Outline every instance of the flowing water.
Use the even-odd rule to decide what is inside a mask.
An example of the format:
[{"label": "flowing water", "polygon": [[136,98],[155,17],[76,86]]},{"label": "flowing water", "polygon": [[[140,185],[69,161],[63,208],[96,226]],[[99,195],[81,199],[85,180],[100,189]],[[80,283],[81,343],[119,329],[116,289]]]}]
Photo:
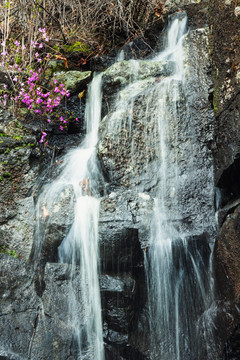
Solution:
[{"label": "flowing water", "polygon": [[[189,226],[184,223],[185,214],[188,206],[188,201],[181,198],[189,190],[194,186],[196,194],[192,195],[191,201],[196,204],[198,200],[193,198],[204,196],[202,190],[197,188],[198,164],[194,162],[198,149],[198,141],[195,137],[193,126],[186,124],[185,136],[188,141],[186,156],[179,154],[180,142],[178,131],[179,121],[183,123],[187,120],[188,102],[184,95],[185,80],[184,57],[184,35],[186,31],[186,17],[182,16],[172,21],[168,30],[165,50],[154,59],[162,60],[167,59],[175,62],[176,66],[175,74],[162,81],[158,89],[158,94],[161,104],[158,110],[157,121],[160,141],[158,151],[159,164],[158,175],[160,179],[155,199],[155,208],[151,226],[151,235],[146,264],[151,345],[150,359],[172,360],[215,359],[212,333],[213,325],[208,311],[213,300],[212,261],[212,248],[211,243],[214,239],[203,233],[203,229],[214,227],[214,217],[201,222],[195,221]],[[211,168],[208,175],[209,181],[213,183],[213,173]],[[193,207],[191,216],[202,210]],[[210,203],[212,195],[212,214],[213,212],[213,195],[210,194]],[[187,165],[183,172],[181,168],[187,161]]]},{"label": "flowing water", "polygon": [[[87,124],[87,135],[80,147],[69,152],[64,158],[60,174],[57,179],[45,188],[38,200],[38,217],[42,219],[42,211],[45,210],[45,223],[55,210],[57,202],[61,201],[62,194],[69,191],[73,199],[71,206],[74,206],[74,220],[69,232],[61,244],[58,250],[60,262],[69,264],[69,271],[70,285],[68,290],[69,304],[69,321],[73,329],[73,341],[77,350],[77,360],[88,359],[104,360],[102,332],[101,307],[98,274],[98,220],[99,208],[98,187],[99,171],[96,160],[96,148],[98,137],[98,129],[101,113],[101,75],[97,75],[93,80],[89,88],[85,119]],[[40,223],[36,232],[39,239],[35,248],[35,254],[39,253],[43,242],[41,238],[43,231]]]},{"label": "flowing water", "polygon": [[[206,360],[214,359],[214,348],[212,344],[212,323],[209,311],[213,298],[212,268],[211,263],[213,238],[203,231],[214,226],[211,219],[196,221],[200,209],[194,208],[200,198],[204,196],[204,189],[197,189],[198,166],[196,162],[199,144],[195,138],[194,127],[184,123],[188,120],[188,102],[184,93],[185,83],[184,43],[186,29],[186,15],[180,14],[170,22],[167,32],[165,48],[151,63],[168,63],[170,67],[174,64],[175,70],[165,76],[145,78],[145,64],[137,61],[121,62],[124,57],[122,52],[119,58],[119,66],[129,67],[131,81],[117,94],[114,110],[107,119],[106,132],[114,134],[120,159],[130,157],[124,180],[128,187],[140,173],[135,160],[141,152],[141,137],[145,143],[144,161],[147,166],[152,161],[155,165],[153,171],[155,188],[154,211],[151,223],[150,240],[145,261],[148,287],[148,300],[150,335],[151,340],[149,356],[153,360]],[[44,217],[44,227],[48,223],[49,216],[64,192],[68,191],[71,195],[74,214],[73,224],[58,250],[60,262],[68,264],[71,283],[69,290],[69,321],[73,329],[74,342],[77,346],[77,359],[104,360],[100,296],[98,277],[98,234],[99,188],[101,177],[97,162],[96,150],[102,102],[101,86],[102,76],[97,75],[90,86],[86,108],[87,136],[80,147],[69,152],[65,157],[58,178],[43,190],[38,201],[38,218]],[[36,237],[40,239],[35,246],[35,259],[44,241],[41,221],[36,230]],[[187,142],[181,145],[181,126],[185,129]],[[186,199],[187,188],[196,190]],[[208,174],[208,182],[212,181],[213,176],[211,167]],[[215,195],[209,193],[209,204]],[[190,207],[192,211],[191,215],[186,215]],[[148,61],[147,69],[152,69]],[[140,98],[140,106],[135,107]],[[183,219],[188,218],[189,224]],[[126,152],[122,153],[125,146]]]}]

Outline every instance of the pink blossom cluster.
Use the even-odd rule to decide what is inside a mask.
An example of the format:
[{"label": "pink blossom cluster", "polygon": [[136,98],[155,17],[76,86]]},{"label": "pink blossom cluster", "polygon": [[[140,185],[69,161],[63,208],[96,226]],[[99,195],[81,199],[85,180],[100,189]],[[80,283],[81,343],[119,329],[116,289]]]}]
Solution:
[{"label": "pink blossom cluster", "polygon": [[47,135],[47,133],[42,131],[41,135],[42,133],[41,138],[39,142],[41,143],[45,143],[46,141],[46,139],[45,139]]},{"label": "pink blossom cluster", "polygon": [[[44,47],[44,43],[48,43],[49,39],[45,28],[39,28],[39,34],[42,41],[31,41],[30,48],[30,54],[33,49],[35,68],[38,67],[37,70],[29,69],[29,62],[27,67],[21,68],[17,59],[18,53],[22,54],[26,47],[17,40],[15,40],[13,47],[8,53],[6,49],[6,41],[1,42],[2,52],[0,49],[0,67],[4,67],[10,76],[14,93],[12,96],[7,84],[4,84],[4,90],[0,95],[0,104],[7,106],[7,100],[11,100],[16,105],[20,103],[24,104],[30,111],[41,116],[43,120],[47,119],[47,123],[58,122],[61,132],[67,125],[69,120],[62,117],[57,118],[55,110],[60,104],[63,99],[70,96],[69,91],[65,89],[65,87],[63,83],[58,84],[57,79],[54,80],[51,88],[47,89],[42,85],[42,81],[44,78],[44,62],[50,58],[50,53],[45,54],[45,61],[43,62],[41,55]],[[41,135],[40,142],[46,144],[47,133],[42,131]],[[14,48],[16,56],[14,61],[13,52]],[[75,121],[79,121],[77,117]]]},{"label": "pink blossom cluster", "polygon": [[47,90],[40,86],[39,83],[40,77],[38,73],[30,69],[30,74],[26,83],[21,83],[21,88],[19,92],[18,99],[27,106],[27,109],[32,111],[37,114],[47,115],[53,112],[54,108],[56,108],[61,102],[62,98],[70,96],[69,91],[65,89],[64,84],[57,85],[57,82],[51,90]]}]

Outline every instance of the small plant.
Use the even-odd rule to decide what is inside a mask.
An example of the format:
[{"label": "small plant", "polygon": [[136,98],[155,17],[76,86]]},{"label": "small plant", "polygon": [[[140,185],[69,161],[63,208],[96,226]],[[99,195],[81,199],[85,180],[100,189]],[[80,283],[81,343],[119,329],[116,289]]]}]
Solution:
[{"label": "small plant", "polygon": [[0,248],[0,253],[2,253],[6,254],[15,258],[18,258],[18,255],[15,250],[11,250],[6,247],[6,245],[2,245]]}]

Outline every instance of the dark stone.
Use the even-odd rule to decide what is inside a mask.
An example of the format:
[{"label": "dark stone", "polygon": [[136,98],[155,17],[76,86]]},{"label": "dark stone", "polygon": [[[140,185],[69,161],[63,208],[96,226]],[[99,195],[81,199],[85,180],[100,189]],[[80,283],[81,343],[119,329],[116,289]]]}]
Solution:
[{"label": "dark stone", "polygon": [[220,231],[216,245],[215,252],[215,268],[217,285],[220,293],[222,297],[229,301],[238,304],[240,300],[240,245],[239,241],[240,233],[239,223],[240,219],[240,206],[237,206],[235,210],[227,216],[225,221]]},{"label": "dark stone", "polygon": [[[62,264],[47,264],[44,270],[43,280],[45,284],[45,288],[38,295],[34,280],[35,276],[34,267],[20,259],[16,259],[8,255],[0,254],[1,262],[0,291],[0,355],[9,360],[29,359],[54,360],[76,359],[76,357],[71,357],[74,347],[72,336],[73,330],[71,325],[68,321],[68,314],[69,300],[68,296],[70,282],[68,265]],[[77,272],[74,281],[78,293],[80,288],[78,273]],[[77,313],[80,318],[83,314],[80,305]]]},{"label": "dark stone", "polygon": [[238,359],[236,345],[238,342],[238,329],[240,322],[239,312],[240,296],[240,245],[239,241],[240,233],[239,225],[240,221],[240,209],[239,204],[232,212],[228,214],[221,228],[214,250],[214,266],[215,276],[216,298],[220,300],[217,304],[217,312],[214,320],[218,330],[218,344],[225,344],[224,350],[221,348],[223,359]]},{"label": "dark stone", "polygon": [[223,360],[238,360],[240,357],[240,325],[238,325],[234,330],[233,334],[231,336],[227,341],[226,346],[225,344],[224,355]]}]

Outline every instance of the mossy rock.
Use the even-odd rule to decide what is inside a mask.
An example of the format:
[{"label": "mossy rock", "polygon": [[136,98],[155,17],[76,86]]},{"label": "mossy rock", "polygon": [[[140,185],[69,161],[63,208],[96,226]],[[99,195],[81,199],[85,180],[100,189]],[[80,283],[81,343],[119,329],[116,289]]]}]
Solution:
[{"label": "mossy rock", "polygon": [[124,61],[118,62],[109,67],[104,73],[103,77],[105,89],[108,92],[112,93],[112,88],[119,87],[121,88],[127,85],[133,80],[144,80],[150,77],[155,78],[160,78],[170,76],[174,73],[175,69],[175,64],[170,61],[135,61],[132,60],[128,61]]},{"label": "mossy rock", "polygon": [[73,70],[73,71],[62,72],[58,72],[54,73],[54,78],[59,82],[57,83],[62,83],[65,85],[65,89],[69,90],[71,92],[77,92],[83,90],[89,81],[90,81],[92,73],[91,71],[87,71],[83,72]]},{"label": "mossy rock", "polygon": [[64,65],[64,60],[59,59],[57,60],[50,60],[47,65],[47,69],[46,70],[45,75],[47,78],[51,77],[54,73],[62,71],[66,71],[67,70],[65,64]]}]

